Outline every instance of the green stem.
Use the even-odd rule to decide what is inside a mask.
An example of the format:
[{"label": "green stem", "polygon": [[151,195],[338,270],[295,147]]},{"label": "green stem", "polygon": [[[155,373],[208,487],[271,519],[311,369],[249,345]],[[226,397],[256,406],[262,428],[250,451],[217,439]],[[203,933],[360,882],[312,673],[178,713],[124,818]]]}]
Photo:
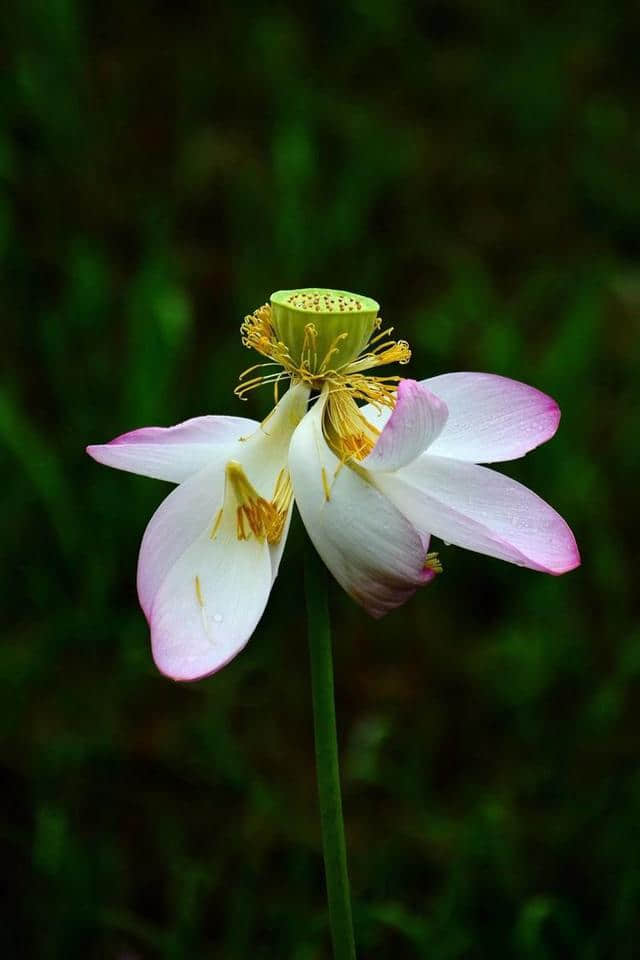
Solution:
[{"label": "green stem", "polygon": [[355,952],[340,783],[336,726],[331,638],[327,594],[326,569],[309,543],[305,560],[305,578],[314,720],[316,761],[328,903],[334,954],[335,960],[355,960]]}]

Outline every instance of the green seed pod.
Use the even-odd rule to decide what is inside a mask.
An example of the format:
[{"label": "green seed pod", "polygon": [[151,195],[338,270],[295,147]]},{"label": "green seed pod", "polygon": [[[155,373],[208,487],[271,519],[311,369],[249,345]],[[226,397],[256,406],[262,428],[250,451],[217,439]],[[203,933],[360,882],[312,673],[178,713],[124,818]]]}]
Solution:
[{"label": "green seed pod", "polygon": [[286,345],[293,363],[298,367],[304,363],[314,373],[322,373],[328,370],[336,370],[355,359],[365,347],[376,328],[379,304],[371,298],[342,291],[318,288],[305,288],[296,290],[283,290],[273,293],[270,297],[273,327],[279,340]]}]

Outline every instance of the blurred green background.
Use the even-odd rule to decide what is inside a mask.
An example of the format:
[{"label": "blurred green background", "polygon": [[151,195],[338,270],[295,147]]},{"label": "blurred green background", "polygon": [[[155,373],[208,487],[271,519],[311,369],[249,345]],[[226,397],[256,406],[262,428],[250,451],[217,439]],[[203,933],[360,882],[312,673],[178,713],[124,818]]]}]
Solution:
[{"label": "blurred green background", "polygon": [[0,439],[3,492],[2,703],[3,956],[48,958],[283,958],[318,960],[329,956],[314,770],[299,523],[265,617],[245,652],[219,675],[194,685],[174,685],[154,671],[134,588],[137,548],[147,520],[170,486],[100,468],[83,447],[144,424],[167,425],[205,412],[264,417],[272,396],[266,389],[242,405],[232,394],[238,373],[253,361],[239,343],[240,320],[278,288],[323,284],[369,294],[415,350],[408,376],[423,377],[452,370],[487,370],[527,381],[554,395],[564,414],[554,441],[505,470],[536,490],[569,520],[582,550],[583,567],[564,578],[552,578],[442,546],[445,574],[395,614],[374,623],[335,587],[332,596],[345,806],[358,942],[362,958],[632,959],[640,898],[640,622],[637,603],[638,543],[640,216],[637,45],[640,11],[636,3],[505,3],[495,0],[325,2],[308,10],[276,2],[233,5],[26,0],[3,8],[0,89],[0,243],[3,266]]}]

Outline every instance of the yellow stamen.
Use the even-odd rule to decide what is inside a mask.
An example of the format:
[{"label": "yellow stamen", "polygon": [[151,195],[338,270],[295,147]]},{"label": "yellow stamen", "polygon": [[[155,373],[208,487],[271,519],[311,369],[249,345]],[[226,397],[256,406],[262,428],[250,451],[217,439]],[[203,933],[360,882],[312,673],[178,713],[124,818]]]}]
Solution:
[{"label": "yellow stamen", "polygon": [[[325,383],[348,390],[354,397],[378,404],[393,406],[395,389],[400,377],[363,376],[363,371],[393,363],[406,364],[410,361],[411,351],[407,341],[388,339],[394,328],[390,327],[372,337],[358,357],[342,365],[331,366],[332,358],[339,353],[340,345],[349,335],[346,331],[337,334],[319,362],[317,350],[318,333],[314,323],[307,323],[304,328],[303,344],[298,360],[294,361],[286,344],[279,339],[273,325],[271,308],[267,303],[245,318],[241,330],[243,345],[260,353],[282,369],[278,372],[255,374],[261,367],[271,364],[255,364],[241,374],[235,394],[245,400],[246,394],[265,384],[273,383],[276,389],[282,377],[289,377],[292,381],[305,383],[312,389],[320,390]],[[382,322],[377,317],[376,330]]]},{"label": "yellow stamen", "polygon": [[202,609],[204,606],[204,599],[202,593],[200,579],[198,575],[196,575],[195,580],[195,591],[198,604]]},{"label": "yellow stamen", "polygon": [[220,508],[216,516],[212,529],[210,533],[210,539],[213,540],[215,539],[221,523],[223,515],[223,508]]},{"label": "yellow stamen", "polygon": [[321,471],[322,482],[325,496],[327,502],[331,500],[331,490],[328,481],[326,471],[324,466],[322,466]]},{"label": "yellow stamen", "polygon": [[336,337],[332,342],[323,359],[319,367],[321,373],[327,370],[331,357],[339,352],[339,344],[347,338],[348,334],[344,332],[336,336]]},{"label": "yellow stamen", "polygon": [[441,574],[443,570],[442,564],[439,558],[438,552],[431,552],[426,554],[425,560],[423,565],[425,570],[426,569],[432,570],[435,574]]},{"label": "yellow stamen", "polygon": [[[380,432],[362,416],[355,401],[394,408],[399,375],[378,376],[368,372],[376,367],[394,363],[407,364],[412,354],[407,341],[391,339],[392,327],[382,328],[382,320],[369,312],[366,325],[360,330],[356,317],[360,309],[362,321],[368,308],[377,311],[376,302],[339,292],[307,290],[278,292],[272,296],[273,306],[265,304],[246,317],[241,327],[243,344],[268,358],[268,362],[250,367],[241,376],[235,392],[242,400],[251,391],[264,384],[273,384],[276,403],[280,380],[287,377],[293,384],[303,383],[313,391],[326,391],[328,395],[323,420],[324,437],[342,464],[351,459],[362,460],[372,451]],[[243,521],[238,520],[238,536],[249,536]],[[323,487],[328,501],[330,493],[329,484],[323,474]],[[349,355],[349,346],[353,345],[354,330],[359,330],[354,351]],[[278,371],[261,372],[262,367],[278,366]],[[291,348],[280,337],[278,331],[291,340]],[[304,313],[314,314],[313,321],[305,322]],[[358,355],[354,355],[368,335],[368,340]],[[301,311],[299,320],[289,315],[297,310]],[[256,528],[262,529],[262,521],[253,521]],[[245,510],[244,517],[252,530],[251,524]]]},{"label": "yellow stamen", "polygon": [[403,340],[395,341],[391,339],[385,340],[381,343],[377,343],[392,333],[394,327],[390,327],[371,339],[362,354],[349,365],[349,371],[354,372],[359,372],[373,367],[392,363],[407,364],[411,358],[411,350],[407,341]]},{"label": "yellow stamen", "polygon": [[325,438],[336,455],[343,462],[353,458],[361,460],[371,452],[380,433],[360,412],[350,392],[344,388],[329,392],[324,414],[323,427]]},{"label": "yellow stamen", "polygon": [[241,465],[235,461],[230,461],[226,468],[226,476],[236,500],[236,535],[239,540],[246,540],[253,536],[261,542],[265,540],[272,545],[278,543],[282,536],[293,494],[289,473],[286,469],[282,469],[277,477],[271,501],[260,496],[248,479]]},{"label": "yellow stamen", "polygon": [[315,369],[317,365],[317,329],[313,323],[307,323],[304,328],[304,336],[300,364],[300,368],[304,370],[310,371]]}]

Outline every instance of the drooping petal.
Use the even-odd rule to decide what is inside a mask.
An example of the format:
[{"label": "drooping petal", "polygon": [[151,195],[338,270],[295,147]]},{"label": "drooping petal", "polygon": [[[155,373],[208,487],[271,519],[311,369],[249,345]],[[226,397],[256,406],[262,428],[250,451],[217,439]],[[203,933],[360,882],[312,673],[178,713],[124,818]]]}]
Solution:
[{"label": "drooping petal", "polygon": [[[225,467],[231,460],[242,464],[248,478],[263,498],[270,500],[280,473],[286,469],[289,439],[304,413],[309,390],[298,385],[287,392],[270,415],[250,437],[230,443],[221,443],[212,448],[213,458],[207,467],[185,481],[162,502],[148,524],[141,546],[138,567],[138,590],[141,606],[148,618],[156,595],[164,579],[177,561],[205,530],[210,530],[218,511],[222,505],[225,487]],[[276,555],[274,577],[288,526],[288,517],[280,543],[269,548]]]},{"label": "drooping petal", "polygon": [[573,534],[563,518],[538,496],[519,483],[488,468],[451,459],[433,456],[429,452],[395,474],[376,474],[376,483],[417,529],[428,531],[449,543],[533,569],[555,574],[565,573],[579,565],[580,557]]},{"label": "drooping petal", "polygon": [[273,581],[269,547],[266,541],[254,537],[244,540],[237,539],[234,510],[224,511],[222,522],[213,539],[211,533],[215,520],[211,519],[211,528],[203,531],[172,567],[155,596],[149,618],[154,660],[161,672],[177,680],[192,680],[211,674],[226,664],[245,646],[261,617],[267,602]]},{"label": "drooping petal", "polygon": [[418,587],[434,577],[433,571],[424,568],[425,555],[428,548],[428,537],[422,537],[390,502],[368,481],[364,471],[357,472],[349,466],[340,464],[325,442],[322,430],[322,416],[325,400],[322,396],[294,433],[289,450],[289,463],[297,505],[310,538],[323,560],[342,587],[374,616],[379,617],[408,599]]},{"label": "drooping petal", "polygon": [[511,379],[491,374],[459,372],[438,376],[422,381],[423,385],[446,403],[449,413],[446,425],[429,450],[429,454],[478,463],[488,463],[517,459],[555,435],[560,418],[560,410],[553,399],[535,388]]},{"label": "drooping petal", "polygon": [[253,534],[247,522],[244,539],[239,538],[236,503],[224,480],[230,464],[237,464],[260,497],[268,502],[276,490],[283,488],[289,439],[305,410],[308,389],[295,387],[285,395],[271,415],[250,438],[216,446],[214,462],[185,481],[164,500],[152,518],[143,537],[138,564],[138,591],[140,602],[151,627],[154,657],[160,670],[176,679],[195,679],[219,669],[245,645],[262,614],[277,570],[290,520],[291,503],[285,498],[282,504],[284,522],[282,535],[276,544]]},{"label": "drooping petal", "polygon": [[180,483],[206,466],[215,456],[215,448],[219,445],[254,433],[260,424],[247,418],[224,416],[201,416],[171,427],[146,427],[126,433],[105,444],[88,446],[86,451],[93,459],[102,464],[148,477]]},{"label": "drooping petal", "polygon": [[444,427],[447,419],[447,409],[446,404],[421,384],[413,380],[405,379],[398,384],[396,404],[385,424],[372,452],[362,461],[362,465],[369,470],[382,471],[392,471],[413,461],[434,442]]},{"label": "drooping petal", "polygon": [[158,591],[172,568],[180,558],[198,539],[205,530],[211,530],[217,513],[223,502],[225,483],[225,465],[237,455],[233,445],[222,445],[219,451],[219,458],[208,467],[186,480],[163,500],[153,515],[145,531],[139,554],[137,584],[140,604],[148,619]]}]

